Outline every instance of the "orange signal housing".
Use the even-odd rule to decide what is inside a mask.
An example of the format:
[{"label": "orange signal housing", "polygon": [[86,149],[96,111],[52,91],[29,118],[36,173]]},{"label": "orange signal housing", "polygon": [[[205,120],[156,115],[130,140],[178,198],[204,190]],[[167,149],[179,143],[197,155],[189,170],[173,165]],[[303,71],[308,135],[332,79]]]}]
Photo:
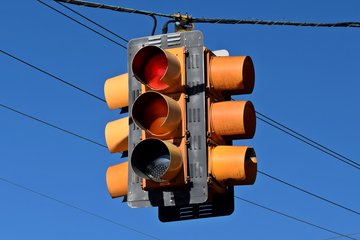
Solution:
[{"label": "orange signal housing", "polygon": [[211,128],[212,132],[218,136],[222,136],[226,139],[234,140],[232,139],[246,139],[254,137],[256,126],[256,121],[255,110],[253,104],[249,101],[223,101],[221,102],[216,102],[211,104],[210,111],[210,120]]},{"label": "orange signal housing", "polygon": [[255,153],[253,148],[242,146],[217,146],[212,148],[210,152],[210,171],[215,180],[224,186],[231,185],[247,185],[255,183],[257,168],[257,162]]},{"label": "orange signal housing", "polygon": [[164,49],[154,46],[145,46],[136,53],[131,64],[135,78],[142,84],[142,93],[134,102],[132,108],[132,118],[137,125],[142,129],[142,141],[135,146],[130,160],[132,168],[137,175],[143,178],[143,182],[142,186],[144,190],[149,190],[157,188],[172,187],[183,185],[187,182],[187,166],[185,136],[186,118],[186,98],[184,93],[185,79],[185,59],[183,47],[177,48]]},{"label": "orange signal housing", "polygon": [[234,94],[247,94],[252,92],[254,87],[255,75],[253,63],[250,57],[246,56],[224,56],[220,57],[216,56],[209,50],[205,50],[205,54],[207,62],[207,85],[209,88],[209,94],[207,94],[208,124],[208,155],[209,159],[208,164],[208,171],[212,188],[215,192],[224,192],[226,186],[243,185],[254,184],[257,172],[257,163],[255,151],[252,147],[244,146],[231,146],[234,139],[246,139],[254,137],[256,126],[256,118],[254,106],[250,101],[232,101],[230,97]]},{"label": "orange signal housing", "polygon": [[[128,105],[128,97],[129,93],[128,84],[128,74],[126,73],[107,79],[104,85],[104,93],[106,102],[108,106],[112,110],[129,106]],[[129,117],[125,117],[120,119],[109,122],[105,128],[105,138],[108,149],[112,153],[123,152],[128,150],[129,121]],[[127,196],[128,188],[128,162],[124,162],[108,168],[106,174],[106,182],[109,193],[112,198]]]}]

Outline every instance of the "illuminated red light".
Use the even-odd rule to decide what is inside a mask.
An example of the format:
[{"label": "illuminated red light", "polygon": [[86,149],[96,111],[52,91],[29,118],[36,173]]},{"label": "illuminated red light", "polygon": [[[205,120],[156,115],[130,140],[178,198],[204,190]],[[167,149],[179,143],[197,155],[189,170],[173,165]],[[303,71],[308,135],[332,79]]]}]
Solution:
[{"label": "illuminated red light", "polygon": [[165,83],[161,81],[166,72],[168,63],[165,55],[163,54],[158,54],[148,59],[146,63],[144,63],[144,78],[145,84],[149,86],[151,88],[157,90],[162,90],[168,88],[169,86]]},{"label": "illuminated red light", "polygon": [[168,60],[166,55],[163,50],[157,47],[153,46],[147,46],[138,51],[133,60],[132,66],[135,77],[141,82],[146,85],[150,88],[154,90],[163,90],[169,87],[169,85],[162,81],[167,71],[168,67]]}]

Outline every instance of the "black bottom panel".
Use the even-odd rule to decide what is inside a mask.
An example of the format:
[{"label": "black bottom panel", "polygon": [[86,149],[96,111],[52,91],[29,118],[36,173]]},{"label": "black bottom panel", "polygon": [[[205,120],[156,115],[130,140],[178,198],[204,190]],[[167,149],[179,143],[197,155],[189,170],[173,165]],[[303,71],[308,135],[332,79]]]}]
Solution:
[{"label": "black bottom panel", "polygon": [[177,221],[186,220],[224,216],[231,215],[234,210],[234,187],[230,187],[226,192],[221,194],[215,193],[211,194],[208,201],[204,203],[200,204],[193,204],[180,206],[162,207],[158,207],[158,216],[160,221],[163,222]]}]

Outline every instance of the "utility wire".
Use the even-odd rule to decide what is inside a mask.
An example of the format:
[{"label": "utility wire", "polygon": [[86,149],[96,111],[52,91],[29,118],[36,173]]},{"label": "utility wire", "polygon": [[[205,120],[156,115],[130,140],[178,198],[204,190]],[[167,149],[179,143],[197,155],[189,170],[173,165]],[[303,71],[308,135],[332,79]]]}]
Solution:
[{"label": "utility wire", "polygon": [[[213,18],[199,18],[188,16],[186,18],[187,22],[198,23],[225,24],[243,24],[262,25],[275,26],[273,25],[286,26],[309,27],[345,27],[360,28],[360,22],[347,22],[325,23],[303,22],[277,21],[255,20],[235,19]],[[116,6],[107,5],[84,1],[74,0],[56,0],[54,1],[61,2],[88,7],[104,9],[115,11],[135,14],[150,15],[168,18],[177,19],[179,18],[179,14],[168,14],[146,11],[127,8]]]},{"label": "utility wire", "polygon": [[232,19],[213,18],[192,18],[193,23],[202,23],[223,24],[241,24],[262,25],[267,25],[272,26],[276,25],[283,26],[287,26],[308,27],[346,27],[359,28],[360,26],[360,22],[347,22],[325,23],[303,22],[280,21],[276,21],[256,20]]},{"label": "utility wire", "polygon": [[257,112],[255,113],[261,116],[283,128],[293,133],[310,142],[340,157],[360,167],[360,164],[352,160],[341,154],[330,149],[311,139],[288,127],[261,113]]},{"label": "utility wire", "polygon": [[[9,184],[15,186],[19,188],[36,194],[40,196],[51,200],[84,213],[103,220],[109,222],[118,226],[138,233],[153,239],[160,239],[151,235],[131,227],[125,225],[105,217],[100,215],[76,206],[48,195],[24,186],[4,178],[0,176],[0,180]],[[0,107],[2,107],[6,109],[36,121],[58,130],[86,141],[95,144],[104,148],[107,148],[107,146],[98,142],[82,136],[60,127],[30,115],[0,103]]]},{"label": "utility wire", "polygon": [[[334,237],[327,238],[325,239],[321,239],[324,240],[331,240],[335,239],[342,238],[342,236],[336,236]],[[360,233],[360,232],[356,233],[352,233],[346,234],[348,236],[352,236],[359,235]]]},{"label": "utility wire", "polygon": [[126,225],[118,222],[109,218],[103,216],[99,214],[74,205],[72,204],[49,195],[25,186],[21,184],[14,182],[2,177],[0,177],[0,181],[1,181],[10,185],[26,191],[30,192],[39,196],[58,203],[64,206],[74,209],[83,213],[89,215],[107,222],[115,225],[122,228],[142,235],[152,239],[159,239],[159,238]]},{"label": "utility wire", "polygon": [[6,105],[0,103],[0,107],[4,108],[11,111],[19,114],[28,118],[36,121],[46,125],[52,128],[54,128],[61,131],[76,137],[86,141],[97,145],[102,147],[107,148],[107,146],[103,144],[97,142],[88,138],[84,137],[80,135],[67,130],[45,121],[38,118],[25,113],[21,111],[15,109]]},{"label": "utility wire", "polygon": [[[50,196],[22,185],[9,180],[2,177],[0,177],[0,180],[14,186],[27,191],[31,192],[40,196],[56,202],[63,205],[77,210],[81,212],[103,220],[109,222],[118,226],[135,232],[154,239],[160,239],[151,235],[131,227],[125,225],[105,217],[100,215],[76,206],[69,203]],[[6,109],[36,121],[46,125],[50,127],[61,131],[91,143],[95,144],[104,148],[108,148],[105,145],[70,131],[40,119],[25,113],[10,107],[0,103],[0,106]]]},{"label": "utility wire", "polygon": [[173,15],[153,12],[128,8],[117,6],[113,6],[104,4],[100,4],[91,2],[84,1],[70,0],[54,0],[54,1],[66,3],[83,6],[87,7],[104,9],[121,12],[124,12],[134,14],[139,14],[143,15],[152,16],[150,15],[168,18],[173,18]]},{"label": "utility wire", "polygon": [[[329,152],[325,150],[318,146],[322,146],[323,145],[313,143],[305,140],[298,136],[290,132],[285,130],[278,126],[274,124],[277,121],[273,121],[273,123],[262,118],[263,117],[256,116],[256,118],[273,127],[295,138],[306,144],[307,144],[337,159],[342,162],[347,164],[359,170],[360,170],[360,166],[357,162],[350,160],[343,159],[336,154],[332,153],[333,151]],[[294,131],[292,130],[292,132],[296,132]]]},{"label": "utility wire", "polygon": [[254,202],[243,198],[241,197],[235,196],[235,198],[236,198],[243,201],[258,207],[272,212],[277,214],[302,223],[306,224],[319,229],[335,234],[340,236],[343,237],[351,239],[356,240],[356,239],[344,234],[339,233],[330,229],[322,227],[313,223],[306,221],[296,217],[290,215],[279,211]]},{"label": "utility wire", "polygon": [[299,187],[273,176],[272,176],[269,174],[259,170],[257,170],[258,173],[267,177],[271,179],[281,183],[285,185],[295,189],[299,191],[314,197],[326,202],[343,209],[356,214],[360,216],[360,212],[344,206],[328,199],[320,196],[316,194]]},{"label": "utility wire", "polygon": [[124,45],[119,43],[112,39],[99,32],[92,28],[84,24],[77,20],[62,12],[51,6],[40,0],[35,0],[49,8],[70,19],[78,24],[79,24],[84,27],[101,36],[104,38],[105,38],[119,46],[125,49],[128,49]]},{"label": "utility wire", "polygon": [[[154,238],[156,238],[152,236],[147,234],[119,223],[83,209],[70,204],[60,200],[54,198],[42,193],[38,192],[26,187],[8,180],[0,177],[0,180],[8,183],[31,192],[35,193],[39,195],[55,201],[62,204],[67,206],[78,210],[93,216],[123,227],[130,229],[147,236]],[[64,129],[42,120],[20,111],[0,103],[0,106],[6,109],[14,112],[28,118],[39,122],[56,129],[81,139],[95,144],[102,147],[106,148],[106,146],[93,140],[86,138],[74,133]],[[269,208],[261,205],[239,197],[235,196],[237,198],[241,200],[262,208],[273,212],[287,217],[300,222],[310,225],[329,232],[345,237],[349,237],[331,230],[327,229],[298,218],[293,217],[289,215]],[[306,192],[311,195],[317,196],[306,191],[300,188],[293,185],[287,183],[277,178],[271,176],[263,172],[260,173],[264,175],[281,182],[296,189],[301,191]],[[319,197],[322,199],[324,198]],[[334,204],[337,205],[339,204]]]},{"label": "utility wire", "polygon": [[71,8],[60,2],[55,2],[58,4],[69,10],[74,13],[83,18],[99,27],[107,32],[120,39],[126,42],[127,44],[128,40],[119,35],[105,27],[99,24],[91,19],[80,13],[76,11]]},{"label": "utility wire", "polygon": [[105,102],[105,100],[99,97],[94,94],[87,91],[79,87],[52,74],[30,63],[11,54],[5,51],[0,49],[0,52],[26,65],[36,70],[41,72],[54,79],[64,84],[73,88],[86,94],[103,102]]}]

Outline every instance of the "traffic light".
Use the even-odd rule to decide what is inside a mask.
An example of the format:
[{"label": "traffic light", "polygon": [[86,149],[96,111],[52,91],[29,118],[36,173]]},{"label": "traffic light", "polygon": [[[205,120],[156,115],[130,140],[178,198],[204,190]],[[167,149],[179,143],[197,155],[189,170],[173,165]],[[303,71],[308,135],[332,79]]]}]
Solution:
[{"label": "traffic light", "polygon": [[[254,105],[249,101],[235,101],[231,99],[231,95],[248,94],[252,92],[254,87],[255,74],[253,63],[250,57],[246,56],[217,56],[208,49],[204,49],[204,81],[205,89],[206,144],[207,148],[208,192],[208,199],[202,203],[171,207],[159,207],[159,219],[164,222],[209,217],[229,215],[234,211],[234,185],[249,185],[255,182],[257,171],[257,163],[255,151],[252,147],[246,146],[233,146],[233,140],[244,139],[248,139],[253,137],[256,129],[256,119]],[[194,139],[190,138],[193,142],[191,145],[195,143]]]},{"label": "traffic light", "polygon": [[249,185],[255,182],[257,171],[257,163],[255,151],[252,147],[246,146],[232,146],[232,140],[253,138],[256,127],[256,119],[254,106],[250,101],[240,100],[232,100],[231,95],[246,94],[252,93],[254,86],[255,75],[253,63],[251,58],[247,56],[216,56],[210,50],[205,50],[207,69],[207,85],[209,89],[207,96],[209,118],[208,119],[208,150],[210,186],[214,192],[222,194],[236,185]]},{"label": "traffic light", "polygon": [[[132,72],[135,78],[141,85],[142,90],[141,94],[137,96],[131,107],[131,113],[132,119],[141,130],[141,141],[136,144],[130,155],[130,159],[131,167],[137,176],[143,178],[143,190],[152,190],[186,184],[185,172],[187,164],[185,142],[185,125],[186,115],[184,111],[186,107],[184,88],[184,48],[163,49],[156,46],[145,46],[135,53],[131,63]],[[130,197],[129,202],[134,201]]]},{"label": "traffic light", "polygon": [[[128,105],[128,74],[123,74],[109,79],[105,82],[104,91],[105,99],[108,106],[111,110],[122,108],[126,108]],[[128,150],[128,140],[129,128],[128,126],[129,118],[125,117],[108,123],[105,128],[105,137],[108,148],[111,153],[124,152]],[[128,162],[122,162],[122,163],[109,167],[106,174],[106,181],[109,192],[112,198],[119,197],[124,197],[127,195],[128,183]]]},{"label": "traffic light", "polygon": [[253,92],[255,75],[252,59],[246,56],[217,56],[204,46],[202,33],[198,31],[188,31],[140,38],[129,41],[128,48],[128,74],[108,80],[105,85],[105,94],[108,105],[112,109],[128,106],[129,117],[111,122],[106,126],[106,139],[110,152],[128,151],[128,161],[109,168],[107,174],[108,189],[112,197],[126,196],[126,201],[130,207],[143,207],[154,206],[159,208],[159,219],[164,222],[228,215],[234,211],[234,186],[253,184],[256,178],[257,168],[256,154],[253,148],[248,146],[233,146],[233,140],[253,138],[256,126],[255,109],[250,101],[231,100],[232,95],[247,94]]}]

